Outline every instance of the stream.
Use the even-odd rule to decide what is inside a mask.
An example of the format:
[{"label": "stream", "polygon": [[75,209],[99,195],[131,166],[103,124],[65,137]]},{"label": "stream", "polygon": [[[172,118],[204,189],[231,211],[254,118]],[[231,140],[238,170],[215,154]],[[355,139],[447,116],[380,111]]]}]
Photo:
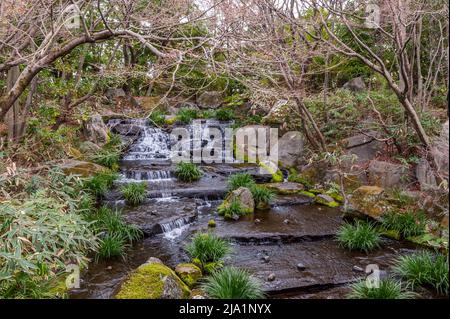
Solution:
[{"label": "stream", "polygon": [[[396,256],[412,252],[416,248],[408,243],[384,239],[383,247],[369,254],[348,251],[340,247],[334,238],[338,229],[344,222],[339,209],[313,205],[310,198],[299,195],[280,195],[273,201],[270,210],[259,212],[236,221],[228,221],[219,216],[216,209],[226,194],[226,183],[228,175],[240,172],[250,173],[258,183],[270,182],[271,176],[260,174],[258,167],[251,164],[200,164],[205,176],[195,183],[184,183],[177,180],[174,175],[175,166],[170,159],[170,151],[173,143],[168,132],[150,125],[145,119],[115,119],[108,122],[112,132],[119,134],[124,138],[136,138],[121,160],[120,179],[116,181],[116,187],[108,193],[104,200],[105,204],[122,208],[126,221],[136,225],[144,232],[145,238],[129,249],[126,259],[108,260],[90,264],[88,269],[82,276],[81,287],[71,291],[71,298],[113,298],[129,273],[152,257],[157,257],[173,269],[178,263],[190,261],[183,248],[195,232],[208,230],[208,221],[215,218],[217,226],[209,230],[221,237],[229,239],[232,244],[233,253],[225,259],[225,263],[247,269],[262,282],[265,291],[269,298],[344,298],[349,290],[348,285],[366,275],[363,269],[370,264],[377,264],[383,276]],[[140,206],[127,207],[118,189],[121,184],[142,181],[148,184],[146,200]],[[206,120],[202,124],[202,131],[213,127],[222,130],[232,123]],[[272,274],[276,276],[272,282],[267,279]]]}]

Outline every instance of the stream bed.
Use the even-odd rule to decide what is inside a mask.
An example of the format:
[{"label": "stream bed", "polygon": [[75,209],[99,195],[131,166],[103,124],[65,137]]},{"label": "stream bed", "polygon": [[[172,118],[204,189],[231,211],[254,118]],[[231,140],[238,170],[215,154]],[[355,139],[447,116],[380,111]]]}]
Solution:
[{"label": "stream bed", "polygon": [[[71,291],[71,298],[113,298],[129,273],[152,257],[157,257],[173,269],[178,263],[190,261],[184,248],[196,232],[209,230],[221,237],[229,239],[232,244],[233,253],[225,259],[225,264],[233,265],[247,269],[262,282],[264,290],[269,298],[344,298],[349,290],[348,285],[365,276],[364,268],[370,264],[376,264],[385,276],[393,259],[401,254],[410,253],[417,248],[408,243],[384,239],[383,247],[369,254],[348,251],[340,247],[335,239],[335,234],[344,221],[339,209],[314,205],[308,197],[297,195],[277,196],[269,210],[257,212],[238,221],[225,220],[217,214],[217,208],[226,193],[228,175],[239,172],[248,172],[259,182],[269,182],[272,176],[259,173],[258,167],[250,164],[219,164],[201,165],[204,175],[199,181],[192,183],[178,182],[174,175],[175,166],[170,161],[171,139],[166,131],[151,126],[144,120],[111,120],[109,124],[113,132],[120,134],[125,138],[133,136],[136,140],[123,157],[121,164],[121,176],[113,190],[104,199],[105,204],[122,208],[126,221],[136,225],[144,232],[145,237],[128,250],[126,259],[108,260],[90,264],[89,269],[82,274],[81,288]],[[147,199],[139,206],[127,207],[118,189],[121,184],[142,181],[147,183]],[[210,127],[222,129],[231,124],[226,122],[205,121],[202,127],[206,130]],[[211,218],[216,221],[216,228],[208,228],[208,222]],[[269,275],[274,275],[274,280],[268,281]]]}]

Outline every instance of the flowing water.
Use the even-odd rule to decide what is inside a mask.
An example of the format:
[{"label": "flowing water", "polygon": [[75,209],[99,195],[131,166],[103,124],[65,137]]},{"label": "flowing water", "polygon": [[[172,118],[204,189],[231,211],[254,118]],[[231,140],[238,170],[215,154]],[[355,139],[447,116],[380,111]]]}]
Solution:
[{"label": "flowing water", "polygon": [[[246,268],[261,281],[267,294],[274,298],[343,298],[349,289],[348,285],[366,274],[354,269],[363,269],[370,264],[376,264],[384,271],[388,270],[393,258],[400,254],[409,253],[416,248],[410,245],[386,239],[382,248],[369,255],[347,251],[338,246],[334,238],[337,231],[344,221],[339,210],[310,204],[310,199],[300,196],[278,196],[270,210],[257,212],[238,221],[228,221],[217,215],[217,208],[226,192],[226,177],[239,171],[251,173],[257,181],[267,181],[267,177],[258,174],[255,166],[229,163],[200,165],[205,175],[195,183],[183,183],[176,180],[170,154],[174,141],[169,132],[153,127],[146,120],[138,119],[112,120],[107,124],[125,137],[133,136],[134,142],[122,159],[120,178],[116,186],[132,182],[146,182],[148,186],[147,201],[136,207],[127,207],[116,188],[105,199],[105,203],[122,207],[125,220],[144,230],[145,238],[130,249],[125,260],[110,260],[93,263],[83,275],[81,288],[71,291],[72,298],[113,298],[120,285],[130,272],[151,257],[159,258],[170,267],[175,267],[178,263],[190,261],[184,249],[194,233],[207,230],[209,219],[216,219],[217,226],[211,232],[232,242],[233,254],[227,258],[224,263]],[[193,124],[185,127],[190,135],[189,145],[193,148],[206,146],[205,139],[212,138],[213,132],[222,131],[221,147],[224,152],[230,140],[223,132],[231,123],[215,121],[204,121],[199,124],[201,135],[197,136]],[[305,266],[305,270],[298,270],[299,262]],[[276,275],[274,280],[267,279],[270,274]]]}]

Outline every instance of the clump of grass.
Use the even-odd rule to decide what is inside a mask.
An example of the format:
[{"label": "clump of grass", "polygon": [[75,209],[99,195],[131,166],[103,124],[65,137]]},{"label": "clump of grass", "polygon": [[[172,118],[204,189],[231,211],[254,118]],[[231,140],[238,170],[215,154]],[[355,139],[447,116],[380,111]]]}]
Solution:
[{"label": "clump of grass", "polygon": [[410,291],[405,290],[402,286],[401,282],[395,280],[390,278],[386,278],[379,281],[379,287],[369,287],[364,279],[356,283],[351,285],[351,291],[347,297],[350,299],[409,299],[414,298],[418,295]]},{"label": "clump of grass", "polygon": [[144,201],[146,197],[146,190],[147,186],[146,183],[142,182],[140,183],[130,183],[122,186],[121,188],[121,192],[125,199],[128,204],[133,205],[133,206],[138,205]]},{"label": "clump of grass", "polygon": [[205,282],[202,286],[202,288],[210,297],[218,299],[260,299],[265,297],[260,283],[245,270],[233,267],[224,267],[207,278]]},{"label": "clump of grass", "polygon": [[338,232],[337,237],[338,240],[342,246],[350,250],[357,250],[366,252],[366,253],[380,246],[380,235],[376,228],[372,224],[368,222],[358,221],[354,224],[348,223],[342,226]]},{"label": "clump of grass", "polygon": [[253,186],[249,188],[251,192],[256,206],[266,205],[267,204],[274,198],[275,194],[273,191],[265,187],[254,185]]},{"label": "clump of grass", "polygon": [[212,119],[216,117],[216,112],[214,110],[206,109],[208,110],[203,110],[200,115],[201,118],[206,119]]},{"label": "clump of grass", "polygon": [[105,195],[108,190],[113,186],[114,181],[118,178],[117,174],[111,171],[99,173],[87,179],[84,183],[84,188],[97,197],[101,197]]},{"label": "clump of grass", "polygon": [[102,206],[93,214],[88,216],[89,221],[91,219],[93,231],[98,234],[102,234],[103,236],[100,241],[100,243],[96,258],[99,259],[104,259],[116,257],[125,257],[125,250],[128,245],[142,237],[142,231],[137,228],[136,226],[128,224],[124,221],[122,214],[119,210],[112,210],[106,206]]},{"label": "clump of grass", "polygon": [[195,164],[187,162],[179,162],[176,167],[175,174],[177,178],[185,182],[191,182],[199,180],[202,176],[203,175],[201,171]]},{"label": "clump of grass", "polygon": [[228,187],[230,191],[236,190],[240,187],[245,187],[250,188],[254,186],[255,182],[251,175],[250,175],[246,173],[237,173],[239,174],[234,174],[229,177],[228,180]]},{"label": "clump of grass", "polygon": [[238,218],[239,216],[243,216],[247,214],[247,213],[240,202],[235,198],[229,203],[225,202],[221,205],[218,207],[218,211],[219,215],[223,216],[230,219]]},{"label": "clump of grass", "polygon": [[409,255],[401,256],[395,261],[394,272],[405,278],[413,287],[418,286],[429,286],[434,288],[439,294],[447,294],[449,290],[449,264],[448,257],[442,254],[436,254],[426,251],[422,251]]},{"label": "clump of grass", "polygon": [[120,152],[121,151],[107,149],[103,149],[99,152],[91,156],[91,159],[94,163],[107,167],[112,170],[117,170],[119,166]]},{"label": "clump of grass", "polygon": [[197,259],[204,265],[208,263],[216,262],[220,262],[222,259],[224,257],[231,252],[231,248],[229,243],[225,240],[218,237],[212,234],[206,233],[199,233],[194,236],[191,243],[186,246],[186,250],[192,259]]},{"label": "clump of grass", "polygon": [[181,107],[177,113],[177,120],[182,123],[187,124],[188,124],[194,119],[198,118],[198,112],[196,109],[184,107],[182,109]]},{"label": "clump of grass", "polygon": [[151,122],[158,126],[163,126],[165,123],[165,112],[157,110],[156,110],[151,113],[150,117],[149,117]]},{"label": "clump of grass", "polygon": [[385,229],[390,230],[394,230],[400,233],[405,238],[413,236],[419,236],[424,234],[425,232],[426,219],[424,213],[420,212],[416,214],[410,211],[402,212],[393,211],[384,215],[382,219],[382,225]]},{"label": "clump of grass", "polygon": [[109,259],[117,257],[125,258],[125,250],[127,246],[126,242],[124,240],[121,236],[114,234],[112,235],[108,234],[102,239],[101,239],[99,248],[95,259]]},{"label": "clump of grass", "polygon": [[229,108],[221,108],[217,110],[216,109],[215,116],[218,120],[225,121],[229,121],[234,119],[235,115],[233,110]]}]

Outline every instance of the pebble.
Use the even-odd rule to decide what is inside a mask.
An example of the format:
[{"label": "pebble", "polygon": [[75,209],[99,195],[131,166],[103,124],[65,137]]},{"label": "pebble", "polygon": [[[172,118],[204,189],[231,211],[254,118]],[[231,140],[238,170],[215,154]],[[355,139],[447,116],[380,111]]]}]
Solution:
[{"label": "pebble", "polygon": [[112,266],[107,266],[109,267],[106,267],[107,270],[112,270]]},{"label": "pebble", "polygon": [[289,224],[291,222],[287,219],[286,219],[282,222],[285,224]]},{"label": "pebble", "polygon": [[360,267],[355,265],[352,269],[354,270],[352,271],[359,272],[364,272],[364,269]]},{"label": "pebble", "polygon": [[271,282],[275,280],[276,278],[275,274],[273,273],[271,273],[267,278],[268,281]]},{"label": "pebble", "polygon": [[267,263],[270,261],[270,257],[266,255],[262,257],[263,261]]},{"label": "pebble", "polygon": [[297,270],[302,271],[306,269],[306,266],[304,264],[300,263],[298,263],[297,266]]},{"label": "pebble", "polygon": [[254,222],[256,224],[258,224],[262,221],[259,219],[255,219]]}]

